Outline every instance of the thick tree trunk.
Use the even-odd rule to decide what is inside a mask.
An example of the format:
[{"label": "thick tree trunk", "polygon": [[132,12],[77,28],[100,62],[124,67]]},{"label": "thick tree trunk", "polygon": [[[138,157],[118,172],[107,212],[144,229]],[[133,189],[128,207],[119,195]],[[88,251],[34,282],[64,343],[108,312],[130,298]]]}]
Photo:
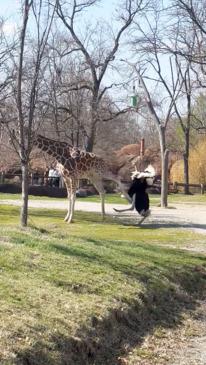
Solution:
[{"label": "thick tree trunk", "polygon": [[92,122],[91,130],[89,135],[87,139],[86,147],[86,151],[88,152],[92,152],[94,147],[95,140],[96,134],[96,120],[93,119]]},{"label": "thick tree trunk", "polygon": [[86,145],[85,147],[87,152],[91,152],[93,151],[94,143],[94,136],[92,133],[87,139]]},{"label": "thick tree trunk", "polygon": [[187,130],[185,134],[185,152],[183,156],[184,166],[184,184],[185,184],[184,188],[184,192],[185,194],[189,194],[189,131]]},{"label": "thick tree trunk", "polygon": [[20,222],[22,227],[23,227],[27,226],[28,214],[28,187],[29,183],[28,174],[28,164],[26,163],[22,163],[21,167],[22,171],[22,204],[20,218]]},{"label": "thick tree trunk", "polygon": [[89,135],[87,139],[86,147],[86,151],[88,152],[92,152],[94,147],[96,135],[96,131],[97,125],[99,119],[98,112],[99,101],[98,97],[99,89],[99,85],[97,81],[96,82],[93,92],[93,95],[90,107],[90,112],[91,122]]},{"label": "thick tree trunk", "polygon": [[161,194],[161,207],[167,207],[168,205],[168,169],[168,162],[169,152],[166,148],[162,155],[162,177]]},{"label": "thick tree trunk", "polygon": [[165,128],[161,126],[159,129],[160,142],[161,158],[161,207],[167,207],[168,205],[167,196],[168,198],[168,158],[169,152],[166,148],[165,137]]}]

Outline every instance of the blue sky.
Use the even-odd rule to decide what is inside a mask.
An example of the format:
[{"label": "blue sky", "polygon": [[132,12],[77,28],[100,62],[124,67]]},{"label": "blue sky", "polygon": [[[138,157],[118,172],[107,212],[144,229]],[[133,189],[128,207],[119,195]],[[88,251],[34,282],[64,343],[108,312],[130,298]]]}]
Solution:
[{"label": "blue sky", "polygon": [[[0,0],[0,18],[3,18],[5,20],[4,31],[7,35],[12,35],[15,33],[17,24],[21,26],[21,7],[24,1],[25,0]],[[98,21],[98,19],[103,19],[109,22],[112,22],[112,16],[115,6],[120,2],[117,0],[103,0],[98,4],[91,7],[85,13],[84,17],[86,22],[89,21]],[[31,20],[30,23],[31,25]]]},{"label": "blue sky", "polygon": [[12,17],[13,19],[17,13],[19,6],[20,8],[21,2],[20,0],[0,0],[0,13],[1,17],[10,18]]},{"label": "blue sky", "polygon": [[15,32],[15,28],[17,21],[18,15],[20,11],[21,4],[21,0],[0,0],[0,17],[4,19],[5,21],[4,30],[7,35],[11,34]]},{"label": "blue sky", "polygon": [[[15,30],[15,26],[17,22],[20,18],[21,13],[20,11],[23,0],[0,0],[0,16],[7,20],[4,31],[8,34],[14,34]],[[94,21],[94,22],[98,20],[98,18],[104,19],[109,22],[113,20],[112,15],[114,12],[115,8],[120,2],[120,0],[103,0],[97,5],[89,8],[85,15],[85,20]],[[127,51],[123,58],[129,58]],[[111,74],[110,70],[110,76],[115,77]],[[168,0],[164,0],[165,4]],[[107,82],[107,74],[105,77]],[[108,79],[109,81],[109,76]]]},{"label": "blue sky", "polygon": [[[15,21],[16,18],[21,6],[22,2],[21,0],[0,0],[0,17],[3,17],[11,21]],[[105,17],[109,19],[110,18],[112,14],[111,10],[114,9],[115,5],[119,2],[117,0],[115,1],[107,0],[103,0],[102,3],[93,7],[89,10],[91,13],[91,9],[95,17],[101,17],[105,18]]]}]

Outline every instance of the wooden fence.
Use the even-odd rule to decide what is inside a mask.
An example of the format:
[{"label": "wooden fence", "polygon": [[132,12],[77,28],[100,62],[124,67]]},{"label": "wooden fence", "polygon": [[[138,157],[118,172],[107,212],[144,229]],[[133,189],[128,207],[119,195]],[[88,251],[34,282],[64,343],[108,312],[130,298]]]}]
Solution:
[{"label": "wooden fence", "polygon": [[[29,185],[34,186],[32,185],[41,186],[45,186],[50,185],[50,186],[54,185],[53,182],[57,179],[53,177],[48,177],[47,175],[43,174],[30,173],[28,177],[29,179]],[[3,173],[1,171],[0,176],[0,184],[12,183],[17,184],[21,184],[22,175],[21,174],[17,174]],[[64,187],[64,184],[62,179],[60,179],[59,183],[59,187]]]},{"label": "wooden fence", "polygon": [[[31,186],[36,185],[41,186],[45,186],[50,185],[49,182],[48,176],[42,175],[39,174],[37,177],[36,174],[31,173],[29,177],[29,183]],[[0,173],[0,184],[19,183],[21,182],[21,175],[19,174],[20,175],[15,174],[15,175],[10,174]],[[168,185],[168,189],[169,193],[173,193],[184,192],[184,188],[186,184],[177,182],[171,183],[169,181]],[[206,184],[189,184],[189,190],[190,192],[195,194],[196,193],[204,194],[206,191]],[[155,184],[158,188],[159,186],[159,192],[161,189],[161,181],[159,181],[159,182]],[[59,187],[63,188],[64,184],[62,179],[60,179],[60,182]],[[17,181],[13,180],[17,179]],[[129,181],[128,184],[129,186]]]},{"label": "wooden fence", "polygon": [[[183,183],[173,182],[175,183],[170,183],[168,184],[169,192],[173,193],[184,192],[185,184]],[[189,184],[189,191],[192,193],[197,193],[204,194],[206,191],[206,184]]]}]

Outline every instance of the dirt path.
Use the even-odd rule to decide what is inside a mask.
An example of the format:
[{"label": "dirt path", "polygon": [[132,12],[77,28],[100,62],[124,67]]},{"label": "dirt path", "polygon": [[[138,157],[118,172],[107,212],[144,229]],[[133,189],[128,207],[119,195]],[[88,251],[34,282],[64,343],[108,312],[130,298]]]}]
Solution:
[{"label": "dirt path", "polygon": [[159,334],[152,335],[148,335],[145,339],[139,351],[145,354],[145,359],[141,357],[138,362],[137,358],[132,362],[132,355],[124,365],[206,365],[206,302],[200,302],[198,307],[195,311],[185,317],[181,326],[163,331],[159,330]]},{"label": "dirt path", "polygon": [[167,355],[173,360],[169,360],[167,364],[170,365],[206,365],[206,302],[201,302],[200,305],[192,316],[192,317],[186,319],[183,327],[173,333],[167,344],[168,348]]},{"label": "dirt path", "polygon": [[[156,228],[161,227],[171,227],[188,228],[194,230],[199,233],[206,233],[206,205],[201,204],[197,205],[183,204],[172,204],[169,208],[165,209],[160,207],[151,207],[151,216],[144,221],[144,226],[155,226]],[[66,211],[67,207],[67,203],[66,199],[61,201],[49,200],[29,200],[29,207],[39,208],[56,209],[62,209]],[[134,220],[138,223],[139,219],[137,212],[133,211],[134,212],[117,213],[112,209],[115,207],[120,209],[126,207],[125,205],[115,204],[117,205],[110,204],[106,204],[106,213],[115,216],[117,216],[121,219],[126,219],[128,218]],[[76,201],[75,205],[75,209],[81,211],[100,212],[100,203],[87,202],[81,201]],[[22,205],[20,200],[0,200],[0,204]]]}]

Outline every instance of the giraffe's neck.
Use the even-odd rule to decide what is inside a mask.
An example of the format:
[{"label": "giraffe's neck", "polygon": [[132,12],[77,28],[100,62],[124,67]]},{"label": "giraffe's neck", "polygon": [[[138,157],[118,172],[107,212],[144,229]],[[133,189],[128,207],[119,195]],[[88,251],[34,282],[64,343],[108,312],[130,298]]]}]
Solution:
[{"label": "giraffe's neck", "polygon": [[40,135],[36,135],[33,141],[34,145],[51,156],[55,158],[58,162],[62,163],[62,161],[65,158],[69,159],[67,158],[71,157],[70,154],[69,148],[70,146],[65,142],[61,142],[54,140],[50,139]]},{"label": "giraffe's neck", "polygon": [[102,175],[102,177],[111,179],[115,181],[118,180],[117,174],[107,168],[107,164],[102,158],[98,157],[94,154],[79,150],[78,148],[73,147],[65,142],[61,142],[54,140],[48,138],[40,135],[36,135],[33,141],[34,145],[54,158],[58,163],[62,165],[64,172],[64,168],[68,171],[72,172],[73,170],[79,177],[84,175],[84,177],[92,175],[93,176],[95,171],[98,172],[98,175]]}]

